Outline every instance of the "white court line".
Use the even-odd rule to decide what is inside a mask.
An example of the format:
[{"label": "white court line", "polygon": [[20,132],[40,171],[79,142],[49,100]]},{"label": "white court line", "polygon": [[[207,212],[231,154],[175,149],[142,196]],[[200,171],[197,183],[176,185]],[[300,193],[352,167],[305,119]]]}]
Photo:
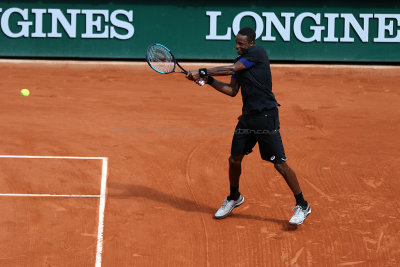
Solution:
[{"label": "white court line", "polygon": [[100,160],[107,159],[104,157],[84,157],[66,156],[37,156],[13,155],[0,155],[0,158],[18,158],[37,159],[90,159]]},{"label": "white court line", "polygon": [[10,194],[4,193],[6,194],[0,194],[0,196],[4,196],[19,197],[74,197],[81,198],[97,198],[102,196],[100,195],[66,195],[48,194]]},{"label": "white court line", "polygon": [[365,69],[400,69],[400,66],[394,65],[360,65],[354,64],[350,65],[342,64],[313,64],[309,63],[311,64],[271,64],[271,67],[294,68],[317,68],[338,69],[355,69],[353,68],[360,69],[358,68]]},{"label": "white court line", "polygon": [[34,64],[61,65],[65,64],[84,65],[117,65],[117,66],[121,65],[134,66],[148,65],[146,61],[113,61],[112,59],[108,60],[104,60],[99,61],[93,60],[64,60],[56,59],[52,60],[44,59],[0,59],[0,63],[5,63],[10,64],[8,63],[19,64]]},{"label": "white court line", "polygon": [[[111,58],[109,61],[83,60],[61,60],[57,59],[53,60],[43,59],[0,59],[0,63],[22,64],[26,64],[30,63],[35,64],[61,65],[63,64],[86,65],[105,65],[146,66],[148,65],[146,61],[113,61]],[[400,68],[400,66],[396,65],[390,65],[394,62],[387,62],[388,65],[367,65],[359,64],[355,63],[350,65],[344,64],[330,64],[329,62],[316,64],[312,63],[308,64],[288,63],[289,64],[275,63],[271,63],[271,67],[305,68],[310,67],[326,68],[335,69],[348,69],[354,68],[373,69],[396,69]],[[224,65],[229,65],[229,62],[209,62],[206,61],[202,62],[183,62],[182,65],[185,66],[197,66],[212,67]]]},{"label": "white court line", "polygon": [[103,158],[102,161],[102,168],[101,189],[100,199],[99,210],[99,217],[98,228],[97,243],[96,258],[96,262],[95,267],[101,267],[102,258],[103,242],[104,219],[105,204],[106,198],[106,188],[108,172],[108,158]]},{"label": "white court line", "polygon": [[100,195],[63,195],[41,194],[0,194],[0,196],[6,196],[23,197],[27,196],[36,197],[93,197],[99,197],[99,213],[97,241],[96,252],[96,258],[95,267],[101,267],[102,261],[103,242],[104,220],[105,207],[106,197],[106,190],[108,171],[108,157],[86,157],[64,156],[31,156],[23,155],[25,156],[17,155],[0,155],[0,158],[16,158],[39,159],[87,159],[102,160],[102,164],[101,185]]}]

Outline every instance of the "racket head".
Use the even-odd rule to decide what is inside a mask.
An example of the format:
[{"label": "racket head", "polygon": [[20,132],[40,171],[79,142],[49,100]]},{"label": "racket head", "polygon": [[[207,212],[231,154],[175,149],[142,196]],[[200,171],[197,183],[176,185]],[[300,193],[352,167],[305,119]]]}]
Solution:
[{"label": "racket head", "polygon": [[171,51],[165,46],[161,44],[155,43],[150,45],[149,45],[146,50],[146,60],[149,66],[154,70],[159,73],[164,74],[175,72],[176,65],[177,63],[175,58]]}]

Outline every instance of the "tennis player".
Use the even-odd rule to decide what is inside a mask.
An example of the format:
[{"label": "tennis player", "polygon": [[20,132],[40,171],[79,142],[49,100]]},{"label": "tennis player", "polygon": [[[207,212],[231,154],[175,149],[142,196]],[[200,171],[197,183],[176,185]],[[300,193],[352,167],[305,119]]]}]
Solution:
[{"label": "tennis player", "polygon": [[[241,163],[244,156],[252,152],[253,147],[258,143],[261,158],[274,164],[277,171],[281,174],[292,191],[296,201],[294,209],[294,214],[289,221],[290,224],[298,225],[302,224],[311,211],[309,204],[305,201],[295,173],[289,166],[285,155],[280,133],[280,125],[278,111],[278,104],[272,91],[272,83],[270,66],[268,56],[264,48],[259,46],[255,46],[255,33],[253,29],[247,27],[240,30],[236,37],[236,49],[239,55],[235,60],[233,65],[223,66],[206,69],[192,70],[188,73],[187,78],[198,83],[203,80],[218,91],[233,97],[241,90],[243,104],[242,112],[234,132],[229,160],[229,171],[230,195],[224,200],[223,204],[215,214],[215,218],[224,218],[230,214],[234,208],[243,204],[244,198],[239,191],[239,180],[241,173]],[[212,76],[226,76],[231,74],[231,79],[229,84],[217,80]]]}]

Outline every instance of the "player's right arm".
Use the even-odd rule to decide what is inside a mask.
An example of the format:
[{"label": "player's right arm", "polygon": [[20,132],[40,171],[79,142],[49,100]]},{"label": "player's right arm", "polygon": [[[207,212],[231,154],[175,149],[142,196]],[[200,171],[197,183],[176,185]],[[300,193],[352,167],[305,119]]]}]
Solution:
[{"label": "player's right arm", "polygon": [[227,83],[222,82],[215,79],[214,80],[211,84],[208,84],[218,91],[232,97],[236,96],[240,88],[240,86],[235,76],[233,75],[232,74],[231,80],[229,84]]},{"label": "player's right arm", "polygon": [[[235,63],[231,65],[224,66],[220,66],[212,68],[206,69],[209,76],[222,76],[233,75],[251,66],[247,66],[240,60]],[[187,79],[194,81],[198,80],[200,78],[199,71],[200,70],[190,70],[187,75]]]}]

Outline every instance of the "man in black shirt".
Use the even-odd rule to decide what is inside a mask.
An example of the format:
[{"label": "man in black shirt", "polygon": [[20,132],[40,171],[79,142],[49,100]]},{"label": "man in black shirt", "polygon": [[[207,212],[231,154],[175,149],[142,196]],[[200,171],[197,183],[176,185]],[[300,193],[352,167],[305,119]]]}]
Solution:
[{"label": "man in black shirt", "polygon": [[[187,78],[198,83],[203,80],[217,90],[234,98],[241,88],[243,104],[242,113],[234,132],[229,160],[230,195],[223,201],[223,205],[215,214],[215,218],[224,218],[230,214],[234,208],[239,206],[244,202],[244,198],[239,191],[239,180],[241,172],[241,163],[244,156],[252,152],[253,147],[258,143],[262,159],[273,163],[278,172],[282,175],[293,193],[296,200],[295,212],[289,223],[297,225],[302,224],[311,211],[309,204],[304,199],[295,173],[287,164],[280,133],[280,125],[278,111],[278,104],[272,91],[272,83],[270,67],[268,56],[264,48],[255,45],[255,31],[248,27],[240,30],[236,37],[236,48],[239,55],[233,65],[217,67],[208,69],[203,68],[190,71]],[[216,80],[212,76],[224,76],[232,74],[230,84]]]}]

